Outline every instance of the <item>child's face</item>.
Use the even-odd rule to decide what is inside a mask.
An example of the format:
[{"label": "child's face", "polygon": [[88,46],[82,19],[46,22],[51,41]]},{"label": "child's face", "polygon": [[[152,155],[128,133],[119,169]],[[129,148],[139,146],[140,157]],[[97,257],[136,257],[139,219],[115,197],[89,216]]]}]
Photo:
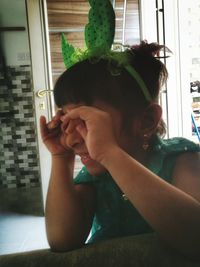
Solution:
[{"label": "child's face", "polygon": [[[111,106],[102,102],[95,102],[93,106],[110,114],[111,118],[112,118],[113,126],[117,141],[120,147],[122,148],[128,153],[132,155],[134,154],[134,145],[135,141],[134,134],[129,133],[128,135],[122,128],[122,116],[120,112],[118,110]],[[72,149],[76,155],[80,156],[82,163],[86,166],[88,171],[93,175],[98,175],[106,171],[104,167],[102,165],[95,161],[90,158],[86,145],[83,139],[79,133],[75,128],[74,131],[67,134],[65,139],[66,145]],[[84,105],[82,104],[68,104],[62,108],[64,114],[68,113],[71,110],[78,107]],[[75,125],[80,123],[80,119],[76,119],[78,120],[71,120],[69,124]]]}]

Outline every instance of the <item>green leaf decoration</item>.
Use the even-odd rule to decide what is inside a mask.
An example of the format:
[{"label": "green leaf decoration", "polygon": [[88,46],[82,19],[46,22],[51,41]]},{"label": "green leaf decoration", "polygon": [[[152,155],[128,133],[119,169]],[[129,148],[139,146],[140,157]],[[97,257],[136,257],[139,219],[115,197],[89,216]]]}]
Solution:
[{"label": "green leaf decoration", "polygon": [[91,8],[89,12],[89,22],[85,27],[85,40],[87,48],[91,51],[101,47],[104,51],[109,50],[110,50],[113,43],[115,32],[115,13],[113,9],[113,7],[110,1],[111,0],[89,0],[89,1]]},{"label": "green leaf decoration", "polygon": [[[131,65],[131,59],[128,50],[123,52],[112,51],[111,48],[114,40],[115,30],[115,13],[112,5],[110,0],[88,0],[91,6],[88,17],[89,21],[85,28],[85,41],[87,48],[83,50],[79,49],[75,49],[72,45],[69,44],[65,37],[63,32],[61,36],[62,48],[62,52],[64,63],[67,69],[77,63],[87,59],[91,60],[93,63],[97,62],[101,59],[106,59],[110,64],[110,70],[112,75],[120,75],[121,71],[121,67],[125,68],[129,73],[137,82],[141,89],[145,97],[149,101],[151,101],[151,96],[146,85],[140,76],[137,72]],[[117,63],[114,68],[112,63],[113,61]]]},{"label": "green leaf decoration", "polygon": [[75,51],[74,47],[68,43],[65,37],[64,32],[63,34],[62,32],[61,37],[62,53],[65,66],[67,67],[65,68],[70,68],[73,64],[74,66],[73,58],[73,54],[74,56]]}]

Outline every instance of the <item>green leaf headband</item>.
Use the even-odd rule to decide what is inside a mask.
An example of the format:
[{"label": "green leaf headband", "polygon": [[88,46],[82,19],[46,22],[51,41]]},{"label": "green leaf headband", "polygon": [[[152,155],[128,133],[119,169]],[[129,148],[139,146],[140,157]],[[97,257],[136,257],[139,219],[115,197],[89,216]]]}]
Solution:
[{"label": "green leaf headband", "polygon": [[108,61],[113,60],[118,63],[118,66],[124,67],[129,73],[137,82],[143,93],[147,101],[151,101],[152,99],[146,85],[141,77],[137,71],[131,66],[130,61],[130,54],[126,51],[122,52],[118,52],[111,50],[112,45],[114,40],[115,30],[115,13],[111,4],[110,0],[88,0],[91,6],[88,17],[89,21],[85,28],[85,43],[87,48],[84,50],[76,49],[68,43],[63,33],[62,34],[62,52],[65,65],[67,69],[79,62],[88,59],[107,59]]}]

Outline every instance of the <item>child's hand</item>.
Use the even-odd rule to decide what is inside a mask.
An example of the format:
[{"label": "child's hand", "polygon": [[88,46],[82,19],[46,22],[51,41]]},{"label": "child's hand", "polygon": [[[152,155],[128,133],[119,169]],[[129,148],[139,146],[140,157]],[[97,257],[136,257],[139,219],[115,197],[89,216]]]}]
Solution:
[{"label": "child's hand", "polygon": [[[85,142],[86,147],[91,158],[96,161],[101,162],[105,154],[112,147],[117,145],[117,142],[115,136],[111,115],[99,109],[92,107],[80,106],[82,107],[75,108],[70,111],[62,117],[63,125],[62,127],[65,128],[65,125],[68,125],[70,120],[79,120],[79,124],[74,124],[74,128],[79,132]],[[72,131],[75,129],[69,129]],[[65,132],[67,133],[68,128]]]},{"label": "child's hand", "polygon": [[43,116],[41,116],[40,121],[40,128],[42,139],[44,143],[52,155],[61,155],[72,152],[66,145],[65,139],[66,137],[61,128],[61,123],[62,123],[60,119],[62,115],[64,114],[60,111],[59,110],[49,123],[46,123],[46,118]]}]

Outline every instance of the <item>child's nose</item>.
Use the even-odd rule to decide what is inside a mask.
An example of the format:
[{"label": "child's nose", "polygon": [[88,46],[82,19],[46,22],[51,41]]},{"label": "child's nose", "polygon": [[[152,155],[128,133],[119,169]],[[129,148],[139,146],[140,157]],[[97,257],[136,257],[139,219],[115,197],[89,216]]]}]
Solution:
[{"label": "child's nose", "polygon": [[83,143],[83,140],[80,134],[76,129],[76,127],[80,122],[80,120],[70,120],[66,128],[64,129],[63,129],[66,135],[66,143],[68,147],[73,148],[77,145]]},{"label": "child's nose", "polygon": [[74,131],[66,135],[66,140],[65,138],[67,146],[72,149],[76,147],[78,145],[82,144],[84,141],[80,134],[76,131],[78,130],[74,130]]}]

